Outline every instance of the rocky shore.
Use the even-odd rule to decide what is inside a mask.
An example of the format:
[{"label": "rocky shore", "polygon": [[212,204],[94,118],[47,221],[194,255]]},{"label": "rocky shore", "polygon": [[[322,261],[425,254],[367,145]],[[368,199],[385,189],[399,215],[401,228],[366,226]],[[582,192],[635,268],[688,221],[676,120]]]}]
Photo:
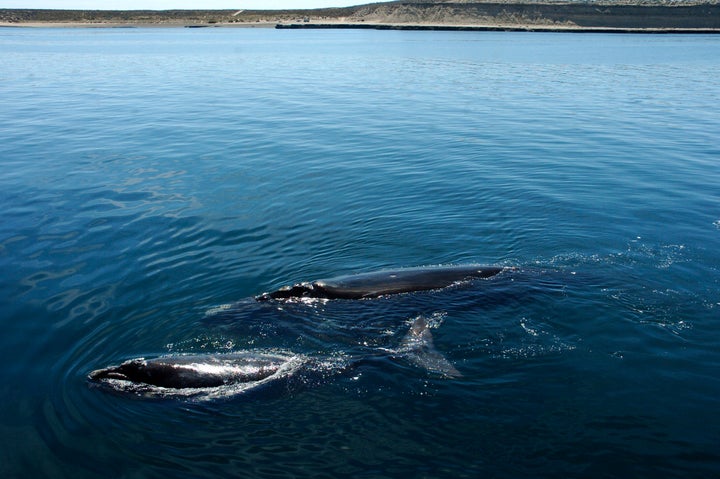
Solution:
[{"label": "rocky shore", "polygon": [[537,1],[478,2],[458,0],[436,0],[375,3],[353,7],[304,10],[168,10],[164,11],[58,10],[0,9],[0,25],[12,26],[169,26],[203,27],[220,26],[277,26],[281,28],[337,28],[498,29],[568,31],[683,31],[720,32],[720,1],[696,2],[691,0],[670,2],[624,1],[562,2],[549,0]]}]

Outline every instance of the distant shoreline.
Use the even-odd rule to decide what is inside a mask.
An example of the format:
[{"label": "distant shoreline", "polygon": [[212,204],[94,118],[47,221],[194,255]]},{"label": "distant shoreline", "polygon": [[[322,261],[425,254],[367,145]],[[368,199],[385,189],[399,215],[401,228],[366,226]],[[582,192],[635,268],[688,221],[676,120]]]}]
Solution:
[{"label": "distant shoreline", "polygon": [[711,29],[707,28],[622,28],[600,27],[583,27],[568,25],[465,25],[443,24],[396,24],[374,23],[283,23],[269,22],[246,24],[233,24],[153,23],[49,22],[34,22],[16,23],[0,22],[0,28],[60,28],[79,29],[83,28],[96,29],[184,28],[193,29],[224,28],[296,30],[325,29],[347,29],[413,31],[462,31],[485,32],[525,32],[568,33],[661,34],[720,34],[720,28]]},{"label": "distant shoreline", "polygon": [[374,3],[352,7],[303,10],[135,10],[76,10],[0,9],[0,27],[106,28],[161,27],[183,27],[188,28],[221,27],[298,29],[358,29],[403,30],[582,32],[623,33],[720,33],[720,0],[697,2],[691,0],[670,2],[661,0],[650,3],[644,0],[629,0],[581,2],[540,1],[470,2],[452,2],[425,0],[421,2],[396,2]]},{"label": "distant shoreline", "polygon": [[694,28],[622,28],[563,26],[553,25],[462,25],[440,24],[404,24],[362,23],[282,23],[270,22],[247,24],[198,24],[190,23],[186,24],[176,23],[115,23],[51,22],[37,22],[15,23],[0,22],[0,28],[79,28],[102,29],[175,28],[203,29],[208,28],[234,28],[294,30],[325,29],[348,29],[414,31],[463,31],[486,32],[535,32],[558,33],[594,33],[681,34],[720,34],[720,29]]}]

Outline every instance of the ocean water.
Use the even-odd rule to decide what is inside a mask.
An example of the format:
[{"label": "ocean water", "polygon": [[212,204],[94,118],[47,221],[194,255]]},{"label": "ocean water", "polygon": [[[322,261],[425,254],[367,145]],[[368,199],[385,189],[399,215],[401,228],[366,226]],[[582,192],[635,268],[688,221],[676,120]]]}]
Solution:
[{"label": "ocean water", "polygon": [[[720,39],[714,36],[358,31],[277,31],[269,29],[5,29],[0,32],[0,471],[1,477],[244,478],[566,477],[703,478],[720,475]],[[265,390],[200,400],[137,397],[90,386],[88,372],[132,358],[191,353],[210,354],[245,351],[289,351],[325,365],[321,373]],[[517,267],[496,277],[439,290],[358,301],[256,304],[252,296],[298,281],[393,268],[473,263]],[[418,317],[430,325],[435,347],[462,375],[446,377],[393,353]]]}]

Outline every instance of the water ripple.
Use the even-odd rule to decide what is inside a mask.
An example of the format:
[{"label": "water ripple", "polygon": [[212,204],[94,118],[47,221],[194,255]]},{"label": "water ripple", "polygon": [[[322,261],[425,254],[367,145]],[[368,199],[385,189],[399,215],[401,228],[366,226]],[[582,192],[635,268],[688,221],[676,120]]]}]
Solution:
[{"label": "water ripple", "polygon": [[[718,327],[720,281],[717,147],[719,83],[715,36],[573,35],[464,32],[276,31],[269,29],[18,29],[0,34],[0,97],[6,99],[0,112],[0,205],[0,311],[5,381],[0,384],[0,433],[13,440],[0,453],[5,476],[94,477],[112,474],[126,477],[291,476],[302,470],[313,476],[433,477],[494,476],[711,476],[717,472]],[[275,348],[336,361],[364,359],[353,369],[252,400],[235,399],[202,404],[133,400],[87,388],[88,371],[134,357]],[[259,305],[251,297],[285,284],[383,268],[484,262],[520,268],[488,282],[366,301]],[[439,378],[392,354],[416,317],[435,319],[434,345],[463,375],[459,379]],[[225,303],[235,305],[207,317],[205,312]]]}]

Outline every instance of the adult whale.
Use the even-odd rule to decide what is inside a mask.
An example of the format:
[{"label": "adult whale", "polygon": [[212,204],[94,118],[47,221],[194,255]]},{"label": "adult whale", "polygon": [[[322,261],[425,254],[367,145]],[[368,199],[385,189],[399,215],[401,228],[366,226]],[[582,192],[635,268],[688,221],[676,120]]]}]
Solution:
[{"label": "adult whale", "polygon": [[350,275],[299,283],[291,286],[285,286],[275,291],[262,294],[255,298],[259,301],[266,301],[276,299],[315,298],[328,299],[356,299],[373,298],[385,295],[439,289],[458,283],[471,280],[491,277],[511,268],[505,267],[474,265],[463,265],[461,266],[427,267],[408,268]]}]

